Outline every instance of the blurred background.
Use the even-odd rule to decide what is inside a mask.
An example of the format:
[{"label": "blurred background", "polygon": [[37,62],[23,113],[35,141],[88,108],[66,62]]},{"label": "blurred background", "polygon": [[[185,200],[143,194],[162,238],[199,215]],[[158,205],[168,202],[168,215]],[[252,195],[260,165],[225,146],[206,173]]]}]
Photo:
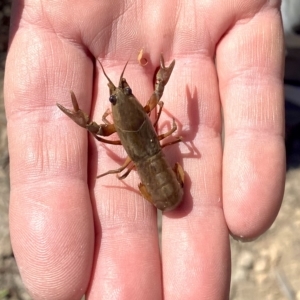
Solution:
[{"label": "blurred background", "polygon": [[[238,242],[231,239],[232,253],[232,267],[231,300],[251,300],[255,299],[274,300],[300,300],[300,189],[300,0],[282,0],[282,7],[283,23],[285,28],[286,46],[285,91],[286,117],[287,177],[283,204],[277,219],[269,230],[255,241],[247,243]],[[3,78],[7,48],[11,0],[0,0],[0,7],[0,300],[20,300],[31,299],[24,288],[16,265],[10,243],[8,223],[9,184],[9,155],[7,147],[6,121],[3,100]]]}]

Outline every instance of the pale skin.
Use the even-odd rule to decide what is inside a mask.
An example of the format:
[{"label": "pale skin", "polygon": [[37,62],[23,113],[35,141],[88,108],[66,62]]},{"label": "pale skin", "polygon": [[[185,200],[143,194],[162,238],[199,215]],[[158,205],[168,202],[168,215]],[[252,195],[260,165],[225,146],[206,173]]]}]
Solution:
[{"label": "pale skin", "polygon": [[[10,47],[7,60],[5,79],[5,96],[11,165],[11,187],[10,220],[12,245],[23,280],[34,299],[79,299],[86,292],[88,299],[195,299],[228,299],[230,277],[229,233],[246,240],[256,238],[268,229],[276,217],[282,200],[285,172],[283,94],[282,78],[283,68],[283,40],[278,1],[257,0],[178,1],[111,2],[107,1],[47,1],[29,0],[24,2],[14,1],[13,10]],[[98,124],[109,105],[107,81],[93,59],[100,59],[113,82],[117,83],[125,62],[130,59],[124,76],[141,103],[146,103],[153,90],[152,77],[162,51],[168,65],[175,58],[176,64],[162,99],[169,114],[162,114],[160,124],[171,124],[170,113],[181,125],[181,134],[188,145],[193,144],[199,155],[192,155],[184,144],[172,146],[168,150],[168,159],[181,162],[186,174],[184,202],[179,208],[163,215],[162,254],[160,261],[156,223],[156,210],[137,193],[138,177],[134,171],[125,180],[126,186],[112,174],[96,180],[97,175],[119,166],[125,156],[121,146],[106,146],[96,141],[57,108],[56,102],[71,108],[69,90],[73,90],[82,109],[91,114]],[[137,64],[137,56],[142,46],[149,55],[150,64],[145,68]],[[225,146],[222,152],[221,133],[221,107],[225,124]]]}]

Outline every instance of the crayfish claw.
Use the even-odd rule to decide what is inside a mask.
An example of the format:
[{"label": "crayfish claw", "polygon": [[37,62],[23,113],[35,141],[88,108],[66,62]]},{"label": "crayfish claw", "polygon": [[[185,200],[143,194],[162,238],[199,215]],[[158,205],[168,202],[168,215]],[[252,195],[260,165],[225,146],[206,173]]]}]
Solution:
[{"label": "crayfish claw", "polygon": [[156,76],[157,79],[161,79],[162,80],[164,85],[166,85],[170,77],[172,72],[175,65],[175,61],[174,59],[168,67],[165,66],[164,58],[162,54],[161,53],[160,60],[160,68]]},{"label": "crayfish claw", "polygon": [[62,104],[57,103],[57,105],[61,111],[62,111],[75,122],[75,123],[84,128],[87,128],[87,126],[90,122],[90,119],[88,115],[82,111],[79,107],[78,102],[74,93],[72,92],[74,91],[70,91],[72,101],[73,109],[73,110],[68,109],[61,105]]},{"label": "crayfish claw", "polygon": [[169,80],[170,77],[172,72],[175,65],[175,60],[173,60],[171,64],[167,67],[165,65],[164,59],[162,54],[161,53],[160,62],[160,68],[157,73],[156,75],[155,86],[155,93],[157,96],[158,100],[160,99],[163,93],[165,85],[166,85]]},{"label": "crayfish claw", "polygon": [[70,91],[72,102],[73,107],[75,112],[79,111],[79,107],[78,102],[74,93],[71,89]]}]

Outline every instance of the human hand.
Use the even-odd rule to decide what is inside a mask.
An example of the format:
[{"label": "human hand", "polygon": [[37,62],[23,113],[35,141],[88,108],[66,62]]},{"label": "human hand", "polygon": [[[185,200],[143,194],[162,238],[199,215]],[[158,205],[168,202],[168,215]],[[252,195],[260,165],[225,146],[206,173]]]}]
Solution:
[{"label": "human hand", "polygon": [[[90,299],[218,299],[227,299],[229,289],[230,267],[229,231],[235,236],[251,239],[260,235],[271,225],[279,209],[282,197],[285,172],[282,75],[283,69],[283,40],[278,1],[251,1],[233,0],[229,1],[138,2],[76,1],[27,1],[22,5],[15,1],[13,8],[10,49],[8,54],[5,79],[5,94],[11,167],[11,189],[10,220],[12,244],[23,280],[34,299],[79,299],[86,292]],[[107,80],[94,64],[94,57],[100,59],[113,82],[117,81],[126,61],[131,57],[125,76],[139,100],[145,103],[153,91],[152,76],[162,51],[166,60],[176,59],[176,64],[162,99],[166,109],[182,124],[181,135],[199,151],[200,157],[185,157],[186,145],[180,145],[181,156],[173,153],[183,166],[187,174],[183,204],[176,210],[163,215],[162,244],[162,262],[159,251],[155,209],[138,194],[124,188],[124,183],[109,175],[96,181],[96,175],[118,166],[107,154],[107,149],[89,137],[89,146],[86,132],[64,115],[56,106],[56,101],[70,108],[69,89],[74,90],[81,107],[85,112],[92,112],[94,121],[99,121],[103,113],[109,106]],[[136,62],[136,54],[143,46],[150,55],[149,60],[152,64],[143,69]],[[221,143],[221,106],[224,114],[225,134],[224,152]],[[138,175],[132,172],[125,183],[137,189]],[[108,147],[119,156],[126,157],[120,146]]]}]

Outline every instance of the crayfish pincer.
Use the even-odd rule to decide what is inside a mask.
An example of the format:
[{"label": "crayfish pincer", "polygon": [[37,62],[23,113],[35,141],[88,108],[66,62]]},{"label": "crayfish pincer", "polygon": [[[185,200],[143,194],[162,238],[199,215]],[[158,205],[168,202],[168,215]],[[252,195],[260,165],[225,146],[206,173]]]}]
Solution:
[{"label": "crayfish pincer", "polygon": [[[111,103],[111,111],[114,124],[106,119],[110,112],[106,111],[102,118],[103,124],[99,125],[91,120],[87,114],[80,110],[77,100],[73,92],[71,94],[73,110],[69,110],[59,104],[56,105],[68,116],[79,125],[85,128],[98,140],[103,142],[112,144],[123,145],[128,155],[123,165],[119,169],[111,170],[96,177],[98,178],[110,174],[118,174],[127,168],[127,170],[122,176],[117,175],[119,179],[124,179],[134,167],[136,169],[141,180],[139,185],[139,189],[144,198],[153,204],[154,206],[163,211],[171,210],[177,207],[182,201],[183,193],[184,171],[180,165],[176,163],[173,169],[168,164],[161,148],[181,141],[181,137],[176,137],[173,141],[160,145],[160,141],[171,135],[178,128],[173,118],[173,126],[169,131],[163,134],[157,135],[155,128],[160,116],[164,104],[160,99],[163,94],[164,88],[169,79],[175,64],[175,60],[166,68],[163,57],[161,54],[160,63],[160,67],[156,75],[154,91],[146,105],[143,107],[133,94],[131,89],[123,75],[127,64],[125,66],[121,74],[118,87],[115,86],[106,74],[101,63],[99,62],[104,74],[109,82],[108,85],[110,93],[109,100]],[[149,113],[158,105],[159,107],[158,113],[154,123],[150,122]],[[117,131],[120,140],[116,141],[104,139],[103,136],[108,136]]]}]

